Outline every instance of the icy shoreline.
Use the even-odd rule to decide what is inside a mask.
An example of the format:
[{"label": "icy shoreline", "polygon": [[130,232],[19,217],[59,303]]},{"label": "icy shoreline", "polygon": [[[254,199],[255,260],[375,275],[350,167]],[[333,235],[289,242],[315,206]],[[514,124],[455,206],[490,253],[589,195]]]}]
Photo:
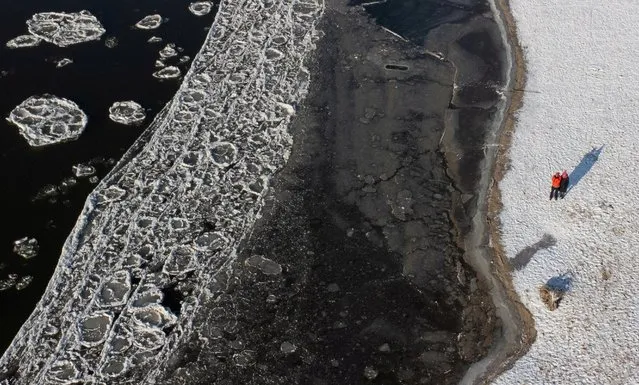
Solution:
[{"label": "icy shoreline", "polygon": [[[223,273],[235,256],[235,248],[258,215],[269,179],[285,162],[292,144],[287,129],[296,104],[306,95],[308,75],[302,64],[312,50],[317,36],[314,27],[323,10],[323,2],[247,1],[223,2],[208,37],[176,95],[108,177],[104,179],[89,197],[82,214],[63,249],[58,266],[41,300],[0,361],[0,381],[14,379],[16,384],[82,381],[130,383],[153,382],[180,341],[189,335],[191,318],[216,274]],[[167,308],[163,299],[176,284],[184,298],[177,310]]]}]

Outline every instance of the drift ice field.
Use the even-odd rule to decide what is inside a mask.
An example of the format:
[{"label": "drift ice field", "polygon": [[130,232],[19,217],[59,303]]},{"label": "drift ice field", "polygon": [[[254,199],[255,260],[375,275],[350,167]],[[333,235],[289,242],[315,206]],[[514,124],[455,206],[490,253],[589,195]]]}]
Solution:
[{"label": "drift ice field", "polygon": [[[191,324],[191,319],[202,298],[213,295],[208,288],[219,274],[225,274],[235,256],[235,249],[259,214],[270,177],[285,163],[292,141],[287,129],[297,103],[305,97],[309,75],[302,64],[311,52],[318,35],[314,25],[322,14],[323,3],[314,1],[223,1],[207,38],[176,95],[116,166],[88,197],[81,216],[65,244],[55,272],[42,298],[0,361],[0,371],[16,373],[16,384],[82,383],[153,383],[180,342],[200,326]],[[128,124],[143,118],[135,103],[113,104],[111,112],[113,120]],[[165,290],[179,282],[184,289],[182,301],[176,310],[164,305]],[[137,28],[155,28],[162,18],[148,17],[139,22]],[[177,76],[169,65],[156,73],[157,78]],[[58,35],[51,37],[40,27],[38,37],[62,44]],[[101,30],[93,29],[82,38],[98,38]],[[82,115],[67,113],[67,120],[82,122]],[[199,3],[192,11],[204,14],[207,6]],[[273,264],[259,263],[269,268]]]}]

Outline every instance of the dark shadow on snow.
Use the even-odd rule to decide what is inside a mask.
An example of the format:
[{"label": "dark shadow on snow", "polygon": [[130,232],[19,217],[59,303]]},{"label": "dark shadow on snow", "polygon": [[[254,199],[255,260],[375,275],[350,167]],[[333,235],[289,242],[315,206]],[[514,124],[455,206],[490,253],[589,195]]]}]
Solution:
[{"label": "dark shadow on snow", "polygon": [[513,269],[518,270],[523,269],[530,261],[536,253],[540,250],[546,249],[555,245],[556,244],[556,240],[552,235],[548,234],[544,234],[542,238],[539,241],[532,245],[528,246],[516,254],[516,256],[509,261]]},{"label": "dark shadow on snow", "polygon": [[599,148],[594,147],[591,151],[584,155],[580,162],[570,174],[569,176],[570,180],[569,186],[567,190],[568,194],[591,169],[597,161],[605,146],[604,144]]}]

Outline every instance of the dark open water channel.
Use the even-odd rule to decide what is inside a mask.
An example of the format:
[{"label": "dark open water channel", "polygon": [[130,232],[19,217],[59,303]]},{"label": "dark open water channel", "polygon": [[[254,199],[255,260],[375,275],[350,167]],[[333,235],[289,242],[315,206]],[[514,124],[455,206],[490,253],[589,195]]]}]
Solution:
[{"label": "dark open water channel", "polygon": [[[3,230],[0,234],[0,281],[12,273],[21,276],[34,276],[33,282],[20,292],[13,288],[0,292],[0,352],[4,351],[41,296],[56,265],[63,244],[80,214],[86,197],[94,185],[85,178],[80,178],[77,185],[53,201],[32,199],[44,185],[59,185],[63,179],[72,176],[72,165],[96,161],[97,175],[103,177],[152,120],[178,89],[181,79],[160,81],[152,77],[159,51],[168,43],[174,43],[183,49],[179,57],[187,55],[192,59],[200,49],[216,11],[200,18],[188,12],[189,1],[149,0],[88,1],[68,0],[40,1],[5,1],[0,17],[0,116],[0,177],[3,183],[0,192],[0,211],[3,215]],[[89,116],[89,122],[84,132],[77,141],[32,149],[14,127],[4,119],[14,107],[30,96],[47,93],[73,100]],[[37,47],[14,49],[6,48],[5,43],[16,36],[27,33],[26,21],[37,12],[77,12],[87,10],[97,17],[107,31],[100,41],[94,41],[63,48],[44,42]],[[141,126],[125,126],[114,123],[108,118],[108,109],[114,101],[134,100],[146,108],[147,118]],[[38,239],[40,249],[37,257],[27,261],[13,253],[13,241],[26,236]],[[156,12],[167,19],[158,29],[147,31],[135,29],[133,25],[143,17]],[[57,69],[55,62],[63,57],[72,58],[73,64]],[[119,43],[113,49],[104,45],[107,37],[115,37]],[[147,43],[151,36],[163,37],[161,43]],[[190,61],[180,66],[183,74],[189,69]]]}]

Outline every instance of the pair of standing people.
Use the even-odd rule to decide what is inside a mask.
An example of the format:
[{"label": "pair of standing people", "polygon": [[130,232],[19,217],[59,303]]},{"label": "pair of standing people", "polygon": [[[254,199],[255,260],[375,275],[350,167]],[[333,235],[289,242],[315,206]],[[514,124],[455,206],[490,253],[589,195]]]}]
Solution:
[{"label": "pair of standing people", "polygon": [[550,199],[555,199],[556,201],[559,195],[563,199],[566,195],[569,184],[569,176],[566,170],[564,170],[563,173],[556,172],[552,177],[552,185],[550,195]]}]

